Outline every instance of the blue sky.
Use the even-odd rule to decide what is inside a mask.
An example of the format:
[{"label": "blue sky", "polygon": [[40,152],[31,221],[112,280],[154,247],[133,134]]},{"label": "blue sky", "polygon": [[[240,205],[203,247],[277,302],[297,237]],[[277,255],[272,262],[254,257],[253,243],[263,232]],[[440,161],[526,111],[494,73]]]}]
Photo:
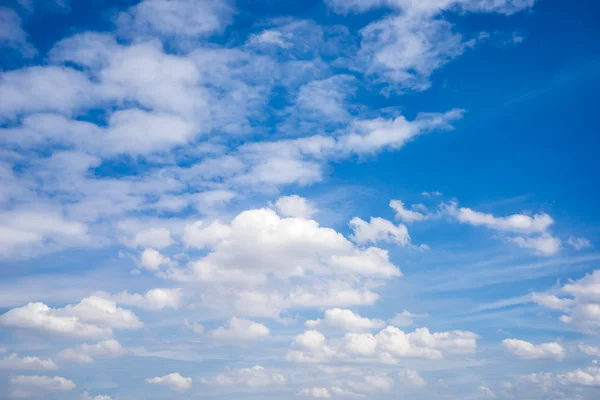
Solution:
[{"label": "blue sky", "polygon": [[0,398],[87,400],[374,398],[470,399],[596,399],[600,390],[600,290],[599,215],[596,198],[600,172],[595,98],[600,86],[598,3],[545,0],[315,0],[291,3],[286,1],[152,0],[132,1],[18,0],[4,2],[0,13]]}]

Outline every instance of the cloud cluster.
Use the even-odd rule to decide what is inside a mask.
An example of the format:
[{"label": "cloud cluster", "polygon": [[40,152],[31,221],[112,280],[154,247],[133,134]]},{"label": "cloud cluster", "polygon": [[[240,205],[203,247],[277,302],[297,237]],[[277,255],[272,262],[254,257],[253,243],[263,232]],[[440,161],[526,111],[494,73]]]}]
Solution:
[{"label": "cloud cluster", "polygon": [[328,340],[321,332],[313,330],[307,331],[295,337],[292,350],[288,351],[286,358],[290,361],[297,362],[325,363],[338,360],[350,360],[375,361],[392,364],[397,363],[399,359],[406,358],[428,359],[433,360],[442,359],[446,356],[454,354],[470,354],[476,352],[478,335],[471,332],[456,331],[432,333],[426,328],[421,328],[411,333],[407,333],[393,326],[388,326],[377,334],[363,333],[347,333],[343,337]]},{"label": "cloud cluster", "polygon": [[567,297],[561,297],[551,294],[541,294],[537,293],[533,294],[532,299],[535,303],[550,309],[565,312],[559,319],[564,323],[572,325],[585,332],[592,333],[596,333],[600,332],[600,270],[596,270],[580,279],[563,285],[560,289],[561,294]]},{"label": "cloud cluster", "polygon": [[171,373],[164,376],[149,378],[144,381],[148,384],[155,385],[162,385],[167,386],[177,391],[184,391],[189,390],[192,386],[192,378],[182,376],[178,373]]},{"label": "cloud cluster", "polygon": [[113,329],[133,329],[140,328],[143,324],[133,312],[119,307],[113,301],[94,296],[90,296],[83,299],[80,303],[73,305],[68,305],[64,308],[54,309],[43,303],[30,303],[25,306],[12,309],[0,316],[0,325],[10,328],[28,330],[39,333],[81,338],[103,338],[112,336]]},{"label": "cloud cluster", "polygon": [[285,385],[287,380],[282,374],[269,370],[259,365],[250,368],[234,369],[226,369],[220,374],[210,378],[203,378],[201,382],[208,385],[225,386],[239,386],[241,385],[254,388],[261,387],[267,387],[277,385]]}]

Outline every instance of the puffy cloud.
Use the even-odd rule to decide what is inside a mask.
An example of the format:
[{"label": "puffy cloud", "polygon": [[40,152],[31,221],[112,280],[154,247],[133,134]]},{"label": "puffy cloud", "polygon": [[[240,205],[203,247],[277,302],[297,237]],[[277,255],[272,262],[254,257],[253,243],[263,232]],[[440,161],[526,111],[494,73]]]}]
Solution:
[{"label": "puffy cloud", "polygon": [[353,390],[357,392],[386,392],[390,391],[395,381],[390,377],[384,374],[378,375],[369,375],[365,376],[360,380],[349,380],[344,383]]},{"label": "puffy cloud", "polygon": [[254,45],[262,45],[277,46],[283,48],[289,48],[292,44],[288,40],[290,34],[286,34],[274,29],[266,29],[257,34],[253,34],[248,38],[248,43]]},{"label": "puffy cloud", "polygon": [[222,30],[228,25],[234,10],[226,1],[206,0],[197,1],[191,0],[144,0],[118,16],[116,21],[124,32],[134,35],[156,35],[171,38],[179,38],[192,39],[201,36],[209,36]]},{"label": "puffy cloud", "polygon": [[112,336],[112,328],[123,329],[133,329],[141,327],[142,323],[133,312],[117,307],[115,302],[95,296],[85,297],[80,303],[73,305],[68,305],[64,308],[54,309],[42,303],[30,303],[22,307],[11,309],[0,317],[0,325],[17,329],[26,329],[41,333],[84,338],[99,338]]},{"label": "puffy cloud", "polygon": [[81,398],[81,400],[112,400],[112,397],[105,395],[99,395],[93,396],[88,393],[89,392],[84,392]]},{"label": "puffy cloud", "polygon": [[290,195],[281,197],[276,201],[275,206],[278,212],[278,214],[284,217],[294,217],[299,218],[310,219],[311,216],[317,212],[310,204],[307,199],[304,198],[297,195]]},{"label": "puffy cloud", "polygon": [[555,222],[548,214],[542,213],[531,216],[523,214],[515,214],[504,217],[497,217],[493,215],[480,212],[465,207],[457,208],[455,202],[446,207],[447,211],[456,218],[459,222],[476,226],[485,226],[492,229],[503,231],[528,234],[537,233],[543,233]]},{"label": "puffy cloud", "polygon": [[182,376],[178,373],[173,373],[160,377],[156,377],[145,379],[146,383],[154,385],[163,385],[168,386],[175,390],[180,391],[185,391],[190,389],[192,385],[192,378]]},{"label": "puffy cloud", "polygon": [[140,266],[147,269],[151,271],[156,271],[162,266],[171,262],[169,257],[164,256],[158,251],[152,248],[148,248],[144,249],[141,255],[139,263]]},{"label": "puffy cloud", "polygon": [[287,380],[284,376],[276,372],[273,372],[261,366],[257,365],[251,368],[233,369],[226,369],[223,373],[211,378],[203,378],[201,382],[209,385],[230,386],[239,386],[241,385],[251,387],[265,387],[277,385],[282,385],[286,384]]},{"label": "puffy cloud", "polygon": [[563,322],[572,325],[585,332],[592,333],[596,333],[600,332],[600,270],[596,270],[580,279],[566,284],[559,291],[572,297],[560,298],[554,295],[538,294],[533,294],[533,301],[543,306],[551,309],[563,311],[565,313],[559,318]]},{"label": "puffy cloud", "polygon": [[184,322],[184,326],[196,334],[199,335],[203,334],[205,330],[204,326],[201,324],[196,322],[192,322],[185,320]]},{"label": "puffy cloud", "polygon": [[520,247],[528,249],[533,249],[539,254],[548,256],[553,255],[559,252],[561,245],[561,240],[548,234],[543,234],[538,237],[516,237],[509,239],[511,240]]},{"label": "puffy cloud", "polygon": [[515,214],[504,217],[497,217],[491,214],[487,214],[464,207],[458,208],[456,202],[448,204],[443,204],[442,209],[449,215],[457,219],[459,222],[475,226],[484,226],[506,234],[520,234],[517,236],[508,237],[507,241],[514,243],[520,247],[533,250],[540,255],[549,256],[558,253],[561,247],[561,240],[551,235],[548,231],[550,227],[554,222],[553,218],[545,213],[541,213],[531,216],[524,214]]},{"label": "puffy cloud", "polygon": [[135,247],[146,247],[158,249],[162,249],[171,245],[173,242],[170,231],[164,228],[150,228],[136,233],[133,239],[133,243]]},{"label": "puffy cloud", "polygon": [[[247,285],[265,283],[270,275],[280,279],[304,276],[308,273],[323,276],[359,276],[388,278],[401,275],[399,270],[389,262],[387,252],[374,247],[363,249],[357,248],[342,235],[332,229],[321,227],[316,221],[299,218],[282,218],[269,208],[245,211],[236,216],[229,225],[225,226],[213,224],[206,228],[201,225],[193,227],[193,234],[196,245],[209,247],[211,252],[199,260],[192,262],[187,270],[176,270],[171,272],[172,278],[210,282],[227,282]],[[219,235],[210,234],[216,231]]]},{"label": "puffy cloud", "polygon": [[585,249],[592,247],[592,244],[590,240],[586,238],[582,237],[578,237],[570,236],[567,241],[567,244],[572,247],[577,251]]},{"label": "puffy cloud", "polygon": [[391,325],[400,327],[409,326],[414,324],[414,318],[424,318],[428,316],[427,314],[416,314],[412,313],[407,310],[403,310],[403,312],[396,314],[393,318],[388,321]]},{"label": "puffy cloud", "polygon": [[371,217],[369,223],[357,217],[355,217],[350,222],[350,226],[353,231],[352,240],[359,244],[375,243],[380,242],[388,242],[397,244],[403,246],[407,246],[410,242],[410,237],[407,227],[401,224],[396,226],[390,221],[377,217]]},{"label": "puffy cloud", "polygon": [[557,342],[545,343],[537,345],[522,340],[514,339],[506,339],[502,342],[505,349],[512,354],[522,359],[538,359],[549,358],[560,359],[564,357],[565,353],[565,349]]},{"label": "puffy cloud", "polygon": [[382,328],[385,326],[385,322],[381,320],[364,318],[348,309],[343,309],[335,308],[326,310],[324,317],[324,319],[310,320],[306,322],[306,325],[312,328],[316,328],[324,326],[341,329],[346,331],[357,332],[378,328]]},{"label": "puffy cloud", "polygon": [[0,48],[5,47],[19,50],[26,57],[34,55],[36,51],[27,41],[27,35],[21,25],[21,19],[15,11],[5,7],[0,7]]},{"label": "puffy cloud", "polygon": [[396,217],[407,223],[409,223],[422,220],[427,219],[427,215],[421,213],[415,210],[410,210],[405,208],[404,203],[400,200],[391,200],[389,204],[391,208],[395,210],[396,214]]},{"label": "puffy cloud", "polygon": [[543,293],[532,293],[532,301],[544,307],[556,310],[566,311],[570,308],[575,304],[575,300],[566,298],[560,298],[556,296]]},{"label": "puffy cloud", "polygon": [[268,336],[270,331],[269,328],[262,324],[254,322],[250,320],[234,317],[228,321],[227,327],[220,327],[209,332],[209,335],[213,338],[218,340],[233,341],[249,341],[256,340],[260,338]]},{"label": "puffy cloud", "polygon": [[86,343],[75,347],[66,349],[60,352],[58,356],[66,360],[74,362],[86,364],[89,363],[93,363],[95,358],[113,358],[120,357],[126,354],[126,351],[116,339],[102,341],[96,344],[90,345]]},{"label": "puffy cloud", "polygon": [[579,344],[577,348],[579,352],[580,352],[587,355],[594,356],[600,356],[600,346],[595,346],[583,344]]},{"label": "puffy cloud", "polygon": [[218,221],[215,221],[208,225],[205,225],[203,221],[199,221],[194,223],[186,225],[184,233],[183,240],[186,246],[203,249],[211,247],[228,238],[232,231],[231,227]]},{"label": "puffy cloud", "polygon": [[33,357],[29,356],[21,358],[16,354],[14,353],[0,359],[0,369],[23,370],[53,370],[58,368],[54,361],[51,359],[41,359],[37,357]]},{"label": "puffy cloud", "polygon": [[395,363],[402,358],[443,359],[445,355],[474,353],[477,346],[476,341],[478,336],[471,332],[456,331],[432,333],[426,328],[422,328],[410,333],[406,333],[395,327],[389,326],[375,335],[364,333],[348,333],[339,340],[327,341],[319,331],[308,331],[296,337],[294,341],[294,349],[288,352],[286,358],[291,361],[298,362],[326,362],[341,359],[353,358],[358,360],[371,361],[375,360],[385,363]]},{"label": "puffy cloud", "polygon": [[48,393],[57,392],[67,392],[76,388],[76,385],[71,381],[63,377],[55,376],[56,377],[42,376],[27,376],[19,375],[10,377],[10,382],[13,388],[11,393],[11,397],[18,397],[22,398],[29,397],[48,396]]},{"label": "puffy cloud", "polygon": [[300,390],[299,395],[301,396],[319,398],[331,398],[331,394],[327,388],[305,388]]},{"label": "puffy cloud", "polygon": [[24,255],[33,251],[52,246],[65,247],[88,244],[87,226],[80,222],[70,220],[56,212],[28,211],[11,211],[9,212],[0,212],[0,256]]},{"label": "puffy cloud", "polygon": [[489,387],[483,385],[479,387],[479,391],[483,394],[484,397],[489,398],[494,398],[498,397],[496,395]]},{"label": "puffy cloud", "polygon": [[181,289],[170,289],[156,288],[150,290],[144,294],[130,294],[126,291],[107,297],[118,303],[151,310],[162,310],[166,308],[179,309],[182,300]]},{"label": "puffy cloud", "polygon": [[414,387],[418,388],[423,387],[427,384],[426,380],[422,378],[418,371],[411,369],[403,369],[398,375],[401,381],[406,385],[410,387]]}]

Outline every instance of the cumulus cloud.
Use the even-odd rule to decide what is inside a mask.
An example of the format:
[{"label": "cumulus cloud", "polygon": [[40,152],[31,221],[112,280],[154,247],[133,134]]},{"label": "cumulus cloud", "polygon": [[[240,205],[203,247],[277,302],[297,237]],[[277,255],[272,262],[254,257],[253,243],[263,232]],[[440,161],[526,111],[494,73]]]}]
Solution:
[{"label": "cumulus cloud", "polygon": [[169,257],[164,256],[158,251],[152,248],[148,248],[143,250],[140,257],[139,265],[151,271],[156,271],[162,266],[171,262]]},{"label": "cumulus cloud", "polygon": [[323,319],[311,320],[307,321],[305,324],[311,328],[326,327],[335,328],[351,332],[359,332],[372,329],[381,328],[385,327],[385,322],[382,320],[365,318],[347,309],[334,308],[326,310]]},{"label": "cumulus cloud", "polygon": [[505,234],[515,234],[517,235],[507,237],[507,241],[514,243],[520,247],[534,250],[538,255],[550,256],[558,253],[561,247],[561,240],[551,235],[549,228],[554,222],[553,218],[545,213],[536,214],[532,216],[524,214],[515,214],[503,217],[498,217],[488,213],[484,213],[465,207],[458,207],[455,201],[449,204],[443,204],[442,209],[449,215],[455,218],[461,223],[476,226],[483,226]]},{"label": "cumulus cloud", "polygon": [[202,36],[209,36],[222,30],[227,26],[233,13],[233,9],[226,1],[204,0],[199,1],[187,0],[144,0],[118,16],[116,21],[124,33],[136,36],[155,35],[171,38],[183,38],[190,39]]},{"label": "cumulus cloud", "polygon": [[578,351],[584,354],[597,357],[598,356],[600,356],[600,346],[596,346],[583,344],[579,344],[577,347]]},{"label": "cumulus cloud", "polygon": [[377,361],[385,363],[395,363],[402,358],[442,359],[445,355],[474,353],[477,347],[476,343],[478,336],[471,332],[456,331],[432,333],[426,328],[422,328],[410,333],[406,333],[395,327],[389,326],[376,334],[364,333],[348,333],[338,340],[328,342],[322,333],[312,330],[296,336],[293,345],[294,349],[288,352],[286,358],[291,361],[298,362],[327,362],[342,359],[353,359],[367,361]]},{"label": "cumulus cloud", "polygon": [[290,195],[281,197],[276,201],[275,206],[278,212],[278,214],[284,217],[295,217],[300,218],[309,219],[317,212],[310,204],[306,198],[301,197],[297,195]]},{"label": "cumulus cloud", "polygon": [[395,210],[397,218],[407,223],[409,223],[422,220],[427,219],[427,215],[423,214],[419,211],[406,209],[403,202],[400,200],[391,200],[389,204],[391,208]]},{"label": "cumulus cloud", "polygon": [[421,377],[418,371],[409,368],[401,370],[398,375],[400,380],[407,386],[412,387],[418,388],[423,387],[427,385],[427,381]]},{"label": "cumulus cloud", "polygon": [[152,310],[162,310],[168,308],[177,309],[181,306],[182,299],[181,288],[172,289],[156,288],[150,290],[144,294],[131,294],[126,291],[113,295],[103,294],[98,295],[111,299],[117,303]]},{"label": "cumulus cloud", "polygon": [[160,377],[156,377],[145,379],[146,383],[153,385],[161,385],[168,386],[177,391],[184,391],[189,390],[192,386],[192,378],[182,376],[178,373],[173,373]]},{"label": "cumulus cloud", "polygon": [[371,217],[369,223],[357,217],[355,217],[350,222],[350,226],[353,231],[352,238],[353,241],[359,244],[366,244],[370,243],[374,244],[378,242],[385,242],[394,243],[403,246],[407,246],[410,242],[410,237],[407,227],[401,224],[396,226],[390,221],[377,217]]},{"label": "cumulus cloud", "polygon": [[592,244],[590,240],[584,237],[578,237],[570,236],[567,241],[567,244],[573,248],[578,251],[592,247]]},{"label": "cumulus cloud", "polygon": [[52,359],[41,359],[37,357],[28,356],[20,358],[16,353],[12,353],[12,354],[0,359],[0,369],[21,370],[53,370],[59,368]]},{"label": "cumulus cloud", "polygon": [[209,332],[209,336],[217,340],[232,341],[250,341],[259,339],[268,336],[270,331],[268,327],[262,324],[254,322],[250,320],[234,317],[228,321],[226,326],[217,328]]},{"label": "cumulus cloud", "polygon": [[391,325],[401,327],[414,325],[414,319],[419,318],[424,318],[428,316],[427,314],[416,314],[412,313],[407,310],[403,310],[403,312],[396,314],[393,318],[388,321]]},{"label": "cumulus cloud", "polygon": [[12,387],[11,397],[23,398],[27,397],[46,396],[56,392],[68,392],[76,388],[76,386],[72,381],[65,378],[57,376],[53,377],[45,376],[36,376],[38,375],[29,376],[19,375],[10,377],[10,383]]},{"label": "cumulus cloud", "polygon": [[210,385],[225,386],[239,386],[241,385],[254,388],[261,387],[266,387],[286,384],[287,380],[284,376],[279,373],[269,370],[261,366],[257,365],[251,368],[233,369],[227,369],[220,374],[210,378],[203,378],[202,383]]},{"label": "cumulus cloud", "polygon": [[[270,209],[258,209],[245,211],[239,214],[227,225],[213,223],[204,229],[201,225],[193,230],[194,242],[197,247],[207,247],[211,250],[208,255],[191,263],[187,270],[172,270],[171,277],[175,279],[194,280],[206,282],[220,282],[237,283],[245,285],[265,283],[270,275],[281,279],[304,276],[309,273],[321,276],[367,276],[388,278],[401,275],[399,270],[389,262],[387,252],[375,247],[363,249],[357,248],[341,234],[332,229],[321,227],[316,221],[293,217],[283,218]],[[217,235],[207,233],[205,229],[211,232],[218,231]]]},{"label": "cumulus cloud", "polygon": [[82,396],[81,395],[81,400],[112,400],[112,397],[105,395],[99,395],[93,396],[88,393],[90,392],[84,392]]},{"label": "cumulus cloud", "polygon": [[85,343],[81,345],[63,350],[57,355],[61,358],[73,362],[86,364],[95,362],[95,358],[116,358],[125,355],[127,352],[117,340],[111,339],[112,340],[107,340],[91,345]]},{"label": "cumulus cloud", "polygon": [[0,7],[0,47],[11,48],[18,50],[26,57],[34,55],[37,51],[28,42],[26,33],[23,29],[21,19],[15,11],[5,7]]},{"label": "cumulus cloud", "polygon": [[540,305],[554,310],[558,310],[564,313],[560,318],[562,322],[573,325],[580,330],[591,333],[598,333],[600,330],[600,270],[596,270],[580,279],[575,281],[571,281],[560,288],[560,292],[565,295],[571,297],[559,297],[554,295],[544,294],[534,294],[532,300]]},{"label": "cumulus cloud", "polygon": [[73,305],[68,305],[64,308],[56,309],[51,308],[43,303],[30,303],[25,306],[12,309],[0,316],[0,325],[15,329],[29,330],[40,333],[85,338],[99,338],[112,336],[112,329],[135,329],[143,325],[136,315],[131,311],[117,307],[115,302],[95,296],[91,296],[83,299],[80,303]]},{"label": "cumulus cloud", "polygon": [[301,396],[317,398],[331,398],[331,394],[327,388],[305,388],[300,390],[299,395]]},{"label": "cumulus cloud", "polygon": [[526,341],[515,339],[506,339],[502,342],[505,349],[510,353],[522,359],[540,359],[547,358],[560,359],[565,356],[565,350],[563,346],[556,342],[546,343],[536,345]]}]

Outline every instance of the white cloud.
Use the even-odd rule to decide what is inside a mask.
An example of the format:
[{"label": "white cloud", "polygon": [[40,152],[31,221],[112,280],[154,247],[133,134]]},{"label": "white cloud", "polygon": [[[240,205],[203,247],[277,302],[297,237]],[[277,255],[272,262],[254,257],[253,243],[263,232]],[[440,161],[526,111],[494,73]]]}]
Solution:
[{"label": "white cloud", "polygon": [[324,319],[310,320],[305,323],[311,328],[326,327],[330,327],[340,329],[351,332],[359,332],[372,329],[381,328],[385,327],[385,322],[382,320],[365,318],[347,309],[334,308],[325,311]]},{"label": "white cloud", "polygon": [[170,289],[156,288],[150,290],[144,294],[130,294],[126,291],[113,295],[107,295],[107,297],[119,304],[128,305],[151,310],[162,310],[166,308],[178,309],[180,307],[182,300],[181,289]]},{"label": "white cloud", "polygon": [[140,258],[139,265],[151,271],[156,271],[162,266],[167,264],[171,262],[170,258],[162,255],[160,252],[152,248],[147,248],[142,251]]},{"label": "white cloud", "polygon": [[558,342],[545,343],[537,345],[521,340],[515,339],[506,339],[502,342],[505,349],[512,354],[522,359],[540,359],[547,358],[560,359],[565,356],[565,349]]},{"label": "white cloud", "polygon": [[145,379],[146,383],[156,385],[163,385],[168,386],[175,390],[180,391],[185,391],[190,389],[192,385],[192,378],[182,376],[178,373],[173,373],[160,377],[156,377]]},{"label": "white cloud", "polygon": [[195,322],[190,322],[186,320],[184,322],[184,326],[196,334],[199,335],[203,334],[205,330],[204,326],[202,324]]},{"label": "white cloud", "polygon": [[407,386],[412,387],[418,388],[423,387],[427,385],[427,381],[421,377],[418,371],[413,369],[409,369],[405,368],[398,374],[401,381]]},{"label": "white cloud", "polygon": [[592,244],[590,240],[584,237],[578,237],[570,236],[567,241],[567,244],[572,247],[577,251],[589,248],[593,247],[592,246]]},{"label": "white cloud", "polygon": [[5,7],[0,7],[0,48],[5,47],[17,49],[26,57],[34,55],[36,52],[34,48],[28,43],[27,36],[21,25],[21,19],[15,11]]},{"label": "white cloud", "polygon": [[509,239],[520,247],[528,249],[533,249],[539,254],[548,256],[553,255],[559,252],[561,247],[561,240],[548,234],[542,234],[541,236],[535,237],[516,237]]},{"label": "white cloud", "polygon": [[494,398],[498,397],[496,395],[489,387],[483,385],[479,387],[479,391],[487,398]]},{"label": "white cloud", "polygon": [[99,395],[93,396],[88,393],[89,392],[84,392],[81,398],[81,400],[112,400],[112,397],[105,395]]},{"label": "white cloud", "polygon": [[424,318],[428,316],[427,314],[416,314],[412,313],[407,310],[403,310],[403,312],[396,314],[393,318],[388,321],[391,325],[400,327],[409,326],[414,324],[414,318]]},{"label": "white cloud", "polygon": [[64,308],[54,309],[42,303],[30,303],[25,306],[12,309],[0,316],[0,325],[16,329],[23,329],[35,331],[40,333],[85,338],[100,338],[112,336],[112,328],[123,329],[133,329],[141,327],[142,323],[133,312],[117,307],[116,302],[94,296],[90,296],[83,299],[80,303],[73,305],[68,305]]},{"label": "white cloud", "polygon": [[116,339],[102,341],[96,344],[90,345],[86,343],[75,347],[65,349],[58,354],[59,357],[73,362],[86,364],[93,363],[95,358],[115,358],[120,357],[126,354],[126,351]]},{"label": "white cloud", "polygon": [[72,221],[55,212],[29,211],[0,212],[0,256],[24,255],[36,250],[40,250],[44,247],[56,246],[61,247],[69,247],[78,245],[89,244],[86,225],[76,221]]},{"label": "white cloud", "polygon": [[575,300],[566,298],[559,298],[556,296],[543,293],[532,293],[532,301],[544,307],[556,310],[566,311],[571,308],[575,304]]},{"label": "white cloud", "polygon": [[157,249],[162,249],[171,245],[173,242],[170,231],[164,228],[150,228],[136,233],[133,239],[133,243],[135,247],[149,247]]},{"label": "white cloud", "polygon": [[192,39],[203,36],[209,36],[219,32],[227,26],[234,10],[226,1],[206,0],[195,1],[191,0],[145,0],[130,8],[127,12],[121,13],[116,20],[123,31],[132,35],[139,35],[164,36],[170,38],[179,38]]},{"label": "white cloud", "polygon": [[384,374],[378,375],[369,375],[365,376],[360,380],[348,380],[344,383],[353,390],[357,392],[389,392],[394,384],[394,380],[390,377]]},{"label": "white cloud", "polygon": [[388,278],[401,275],[400,271],[389,262],[387,252],[374,247],[363,249],[357,248],[343,236],[332,229],[320,227],[316,221],[297,218],[282,218],[271,209],[258,209],[245,211],[236,216],[229,225],[223,226],[220,222],[217,230],[214,225],[209,226],[210,232],[220,232],[216,235],[210,235],[200,225],[195,227],[193,237],[197,246],[209,247],[211,251],[208,255],[191,263],[188,269],[170,271],[171,277],[176,279],[234,283],[246,285],[265,283],[270,275],[280,279],[304,276],[311,273],[320,276],[367,276]]},{"label": "white cloud", "polygon": [[421,194],[422,196],[427,197],[435,197],[442,196],[442,193],[438,191],[430,191],[432,192],[423,191]]},{"label": "white cloud", "polygon": [[52,359],[41,359],[37,357],[33,357],[29,356],[21,358],[16,354],[14,353],[0,359],[0,369],[23,370],[53,370],[59,368]]},{"label": "white cloud", "polygon": [[19,397],[23,398],[28,397],[35,397],[48,396],[48,393],[57,392],[67,392],[76,388],[76,385],[71,381],[63,377],[55,376],[56,377],[40,376],[27,376],[19,375],[10,377],[10,382],[13,388],[11,393],[11,397]]},{"label": "white cloud", "polygon": [[226,386],[235,386],[237,387],[241,385],[254,388],[261,387],[267,387],[277,385],[282,385],[286,384],[287,380],[284,376],[276,372],[273,372],[261,366],[257,365],[251,368],[233,369],[227,369],[220,374],[214,377],[202,379],[202,383],[211,385]]},{"label": "white cloud", "polygon": [[391,200],[389,204],[390,207],[395,210],[396,214],[396,218],[398,218],[407,223],[410,223],[415,221],[419,221],[427,219],[427,215],[421,213],[417,211],[413,210],[406,209],[403,202],[400,200]]},{"label": "white cloud", "polygon": [[598,356],[600,356],[600,346],[596,346],[583,344],[579,344],[577,348],[578,348],[578,351],[584,354],[597,357]]},{"label": "white cloud", "polygon": [[331,398],[331,394],[327,388],[305,388],[300,390],[299,395],[302,396],[318,398]]},{"label": "white cloud", "polygon": [[231,227],[222,223],[219,221],[214,221],[209,225],[205,225],[203,221],[199,221],[194,223],[186,225],[184,233],[183,240],[186,246],[203,249],[204,248],[209,248],[226,239],[231,233]]},{"label": "white cloud", "polygon": [[259,339],[268,336],[270,331],[269,328],[262,324],[254,322],[250,320],[234,317],[233,317],[228,321],[227,326],[217,328],[209,332],[209,336],[217,340],[234,341],[250,341]]},{"label": "white cloud", "polygon": [[477,346],[476,341],[478,336],[471,332],[456,331],[432,333],[426,328],[422,328],[410,333],[406,333],[395,327],[389,326],[375,335],[366,333],[348,333],[339,340],[326,341],[324,335],[317,331],[309,331],[297,336],[294,341],[294,349],[288,352],[286,358],[294,362],[326,362],[341,359],[355,359],[361,361],[377,361],[385,363],[395,363],[402,358],[441,359],[446,355],[474,353]]},{"label": "white cloud", "polygon": [[271,29],[267,29],[257,34],[253,34],[249,37],[248,42],[253,45],[272,45],[277,46],[283,48],[289,48],[292,44],[288,41],[290,34],[285,34],[279,31]]},{"label": "white cloud", "polygon": [[547,213],[536,214],[533,216],[522,214],[515,214],[504,217],[497,217],[493,215],[480,212],[465,207],[457,208],[456,204],[453,203],[445,207],[447,212],[455,217],[459,222],[469,224],[475,226],[483,226],[500,231],[513,232],[526,234],[541,233],[545,233],[550,226],[555,222]]},{"label": "white cloud", "polygon": [[284,217],[293,217],[300,218],[309,219],[317,212],[310,204],[307,199],[304,198],[297,195],[290,195],[281,197],[276,201],[275,206],[278,212],[278,214]]},{"label": "white cloud", "polygon": [[401,224],[396,226],[390,221],[377,217],[371,217],[369,223],[357,217],[355,217],[350,222],[350,226],[353,232],[351,237],[354,242],[362,245],[370,243],[374,244],[378,242],[385,242],[394,243],[402,246],[406,246],[410,244],[410,237],[407,227]]}]

